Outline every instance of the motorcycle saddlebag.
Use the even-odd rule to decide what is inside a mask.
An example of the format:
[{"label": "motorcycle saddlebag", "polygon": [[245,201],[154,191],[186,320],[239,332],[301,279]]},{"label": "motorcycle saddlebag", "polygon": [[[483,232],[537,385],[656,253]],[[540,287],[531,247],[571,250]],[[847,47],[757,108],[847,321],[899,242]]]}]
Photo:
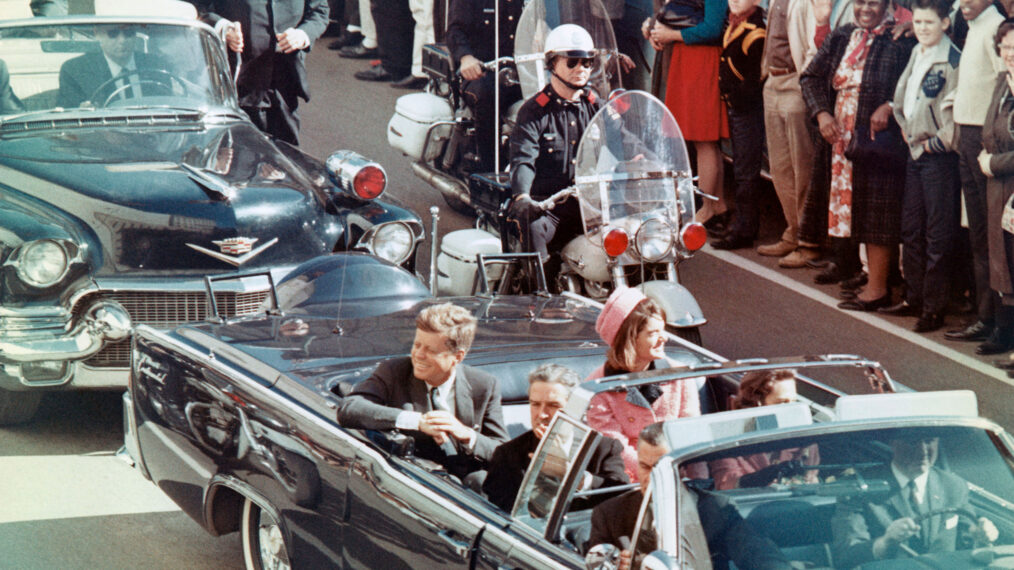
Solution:
[{"label": "motorcycle saddlebag", "polygon": [[454,68],[449,50],[445,44],[439,43],[437,44],[425,44],[422,49],[422,71],[432,78],[452,82]]},{"label": "motorcycle saddlebag", "polygon": [[442,152],[442,144],[449,136],[452,126],[448,125],[434,128],[429,145],[426,148],[426,157],[422,157],[427,136],[433,124],[443,121],[449,122],[454,120],[453,111],[446,99],[426,92],[421,92],[400,96],[396,103],[396,109],[388,124],[387,135],[389,145],[416,160],[432,161]]},{"label": "motorcycle saddlebag", "polygon": [[496,214],[499,210],[500,206],[511,197],[512,193],[510,185],[510,179],[508,173],[491,173],[472,174],[469,178],[469,193],[474,209]]}]

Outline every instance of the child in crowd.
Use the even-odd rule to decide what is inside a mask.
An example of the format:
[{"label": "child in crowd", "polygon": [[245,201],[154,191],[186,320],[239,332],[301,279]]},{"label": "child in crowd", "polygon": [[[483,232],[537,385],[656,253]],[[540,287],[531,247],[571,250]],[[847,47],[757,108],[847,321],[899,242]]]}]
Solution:
[{"label": "child in crowd", "polygon": [[945,34],[949,26],[949,0],[915,0],[913,6],[913,29],[919,44],[912,52],[909,62],[897,85],[892,106],[895,118],[901,127],[910,150],[902,209],[903,270],[907,283],[906,298],[907,312],[920,318],[913,329],[917,332],[929,332],[943,327],[943,311],[947,303],[953,248],[959,229],[960,180],[958,155],[952,148],[954,128],[951,93],[956,87],[961,52]]},{"label": "child in crowd", "polygon": [[763,84],[761,67],[766,34],[764,10],[759,7],[760,0],[728,0],[729,14],[723,30],[722,43],[723,49],[719,64],[719,89],[726,106],[734,158],[733,164],[735,187],[733,195],[734,217],[725,236],[711,245],[715,248],[727,250],[751,247],[757,235],[759,223],[758,198],[765,135],[763,97]]}]

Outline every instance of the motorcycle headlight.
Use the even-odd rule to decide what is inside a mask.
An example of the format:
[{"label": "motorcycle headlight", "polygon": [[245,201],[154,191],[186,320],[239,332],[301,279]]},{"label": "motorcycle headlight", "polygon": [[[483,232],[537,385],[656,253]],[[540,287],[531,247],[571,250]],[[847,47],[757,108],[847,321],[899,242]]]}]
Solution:
[{"label": "motorcycle headlight", "polygon": [[674,243],[674,233],[672,227],[662,219],[652,218],[642,223],[635,236],[635,246],[642,259],[647,262],[655,262],[660,260],[670,253]]},{"label": "motorcycle headlight", "polygon": [[367,246],[372,254],[399,265],[408,258],[412,251],[414,243],[414,236],[410,227],[403,223],[397,222],[380,225],[375,229]]},{"label": "motorcycle headlight", "polygon": [[65,276],[69,266],[70,258],[65,248],[58,242],[47,239],[42,239],[23,245],[17,261],[17,275],[24,282],[32,287],[45,288],[56,284]]}]

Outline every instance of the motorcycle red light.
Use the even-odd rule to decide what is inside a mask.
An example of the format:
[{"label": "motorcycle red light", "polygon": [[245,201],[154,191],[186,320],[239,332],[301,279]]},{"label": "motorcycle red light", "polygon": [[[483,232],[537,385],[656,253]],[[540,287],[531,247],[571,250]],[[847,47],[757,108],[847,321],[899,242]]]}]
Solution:
[{"label": "motorcycle red light", "polygon": [[380,196],[386,188],[386,175],[382,169],[376,166],[369,165],[364,167],[355,175],[353,183],[353,189],[356,195],[361,198],[367,200],[372,200]]},{"label": "motorcycle red light", "polygon": [[608,256],[615,257],[621,255],[626,251],[629,245],[629,238],[625,230],[619,228],[615,228],[608,231],[603,238],[603,246]]},{"label": "motorcycle red light", "polygon": [[691,251],[697,251],[703,247],[707,240],[707,232],[703,224],[697,223],[690,223],[684,227],[681,233],[681,240],[685,248]]}]

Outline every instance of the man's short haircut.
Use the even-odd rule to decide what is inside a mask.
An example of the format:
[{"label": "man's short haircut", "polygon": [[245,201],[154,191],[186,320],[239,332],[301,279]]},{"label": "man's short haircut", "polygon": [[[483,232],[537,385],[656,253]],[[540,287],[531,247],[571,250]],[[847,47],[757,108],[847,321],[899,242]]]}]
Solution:
[{"label": "man's short haircut", "polygon": [[567,367],[553,363],[544,363],[529,373],[528,377],[529,385],[539,382],[543,382],[551,384],[559,384],[564,386],[569,390],[577,386],[580,382],[580,378],[575,371]]},{"label": "man's short haircut", "polygon": [[950,16],[950,10],[952,3],[947,0],[915,0],[911,5],[912,12],[916,9],[926,9],[933,10],[941,20]]},{"label": "man's short haircut", "polygon": [[416,318],[416,327],[425,332],[445,335],[447,339],[446,343],[449,350],[455,352],[462,350],[467,353],[471,346],[474,339],[477,326],[477,322],[474,316],[465,308],[449,303],[444,303],[428,307],[419,313]]},{"label": "man's short haircut", "polygon": [[640,431],[638,438],[638,441],[654,446],[664,447],[669,450],[669,445],[664,435],[663,428],[665,422],[657,422],[648,425]]}]

